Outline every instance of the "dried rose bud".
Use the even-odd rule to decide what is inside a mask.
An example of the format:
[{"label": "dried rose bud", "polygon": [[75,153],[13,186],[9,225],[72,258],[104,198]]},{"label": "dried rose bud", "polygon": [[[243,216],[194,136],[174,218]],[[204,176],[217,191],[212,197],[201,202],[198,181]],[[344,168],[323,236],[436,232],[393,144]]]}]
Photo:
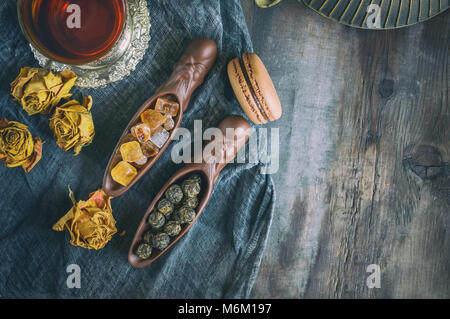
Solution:
[{"label": "dried rose bud", "polygon": [[8,167],[14,167],[21,166],[27,173],[35,166],[42,156],[42,140],[38,137],[33,138],[26,125],[13,121],[9,121],[5,118],[0,121],[0,160]]},{"label": "dried rose bud", "polygon": [[69,187],[70,194],[69,195],[73,203],[73,206],[66,215],[61,218],[53,227],[52,229],[56,231],[62,231],[66,229],[70,232],[72,245],[90,249],[101,249],[110,241],[112,237],[117,231],[115,224],[117,224],[112,214],[112,210],[109,195],[108,197],[102,189],[90,194],[89,200],[85,201],[76,201],[72,192]]},{"label": "dried rose bud", "polygon": [[61,73],[55,74],[46,70],[35,68],[26,67],[21,69],[20,73],[16,79],[16,80],[11,83],[11,88],[12,94],[17,101],[20,102],[24,110],[30,115],[39,114],[37,113],[49,114],[55,106],[59,103],[62,98],[67,98],[71,96],[70,91],[74,84],[77,78],[76,74],[69,70],[62,71]]},{"label": "dried rose bud", "polygon": [[59,147],[66,151],[74,147],[74,155],[78,155],[82,148],[84,146],[92,142],[95,134],[94,125],[91,112],[92,102],[91,96],[87,96],[83,100],[82,106],[78,101],[73,100],[59,107],[57,107],[54,114],[50,120],[50,127],[53,131]]}]

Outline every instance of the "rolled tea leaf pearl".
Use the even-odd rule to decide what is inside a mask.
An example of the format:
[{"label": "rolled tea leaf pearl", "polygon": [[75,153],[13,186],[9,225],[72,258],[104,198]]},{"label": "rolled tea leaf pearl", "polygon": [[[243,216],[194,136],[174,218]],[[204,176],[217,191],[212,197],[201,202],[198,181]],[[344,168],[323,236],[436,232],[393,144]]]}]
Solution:
[{"label": "rolled tea leaf pearl", "polygon": [[195,218],[196,214],[194,210],[191,208],[186,206],[182,206],[178,211],[178,217],[180,221],[181,224],[191,223]]},{"label": "rolled tea leaf pearl", "polygon": [[164,198],[160,200],[157,207],[159,212],[160,212],[166,216],[170,216],[174,209],[172,202],[165,198]]},{"label": "rolled tea leaf pearl", "polygon": [[148,244],[147,243],[143,243],[138,246],[136,250],[136,254],[139,258],[144,259],[148,259],[151,255],[152,251],[152,247]]},{"label": "rolled tea leaf pearl", "polygon": [[200,192],[200,184],[197,182],[193,180],[188,180],[190,179],[186,180],[182,183],[182,188],[184,195],[186,195],[188,197],[193,197],[197,196]]},{"label": "rolled tea leaf pearl", "polygon": [[181,232],[181,228],[180,224],[176,221],[169,221],[164,227],[164,232],[168,234],[168,235],[172,237],[176,236]]},{"label": "rolled tea leaf pearl", "polygon": [[164,226],[165,222],[165,218],[163,214],[162,213],[158,211],[153,211],[149,216],[148,221],[151,226],[155,229],[158,229]]},{"label": "rolled tea leaf pearl", "polygon": [[153,239],[153,247],[154,247],[160,250],[164,250],[169,245],[170,241],[170,236],[165,233],[159,233],[155,235]]},{"label": "rolled tea leaf pearl", "polygon": [[181,202],[183,198],[183,192],[180,186],[176,184],[174,184],[170,186],[165,193],[165,197],[174,204],[177,204]]}]

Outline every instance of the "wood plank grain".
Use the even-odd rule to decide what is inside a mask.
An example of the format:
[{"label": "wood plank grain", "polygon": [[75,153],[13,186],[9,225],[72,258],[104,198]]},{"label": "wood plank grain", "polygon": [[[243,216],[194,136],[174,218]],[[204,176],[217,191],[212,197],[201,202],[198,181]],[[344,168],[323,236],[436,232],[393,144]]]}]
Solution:
[{"label": "wood plank grain", "polygon": [[[348,28],[322,18],[294,0],[285,0],[278,6],[268,9],[258,9],[251,0],[242,2],[255,50],[266,63],[281,97],[284,113],[283,118],[270,126],[279,127],[284,150],[280,157],[280,170],[274,177],[278,193],[276,213],[264,259],[253,292],[253,297],[339,297],[343,298],[404,297],[450,297],[450,165],[449,49],[449,11],[427,22],[404,29],[389,31],[371,31]],[[378,264],[381,268],[381,289],[369,289],[366,284],[368,264]]]}]

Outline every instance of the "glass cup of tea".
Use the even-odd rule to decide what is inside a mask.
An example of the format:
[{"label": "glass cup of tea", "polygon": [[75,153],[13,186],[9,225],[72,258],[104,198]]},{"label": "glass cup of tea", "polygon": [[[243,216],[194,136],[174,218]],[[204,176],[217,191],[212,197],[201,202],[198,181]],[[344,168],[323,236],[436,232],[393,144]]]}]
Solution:
[{"label": "glass cup of tea", "polygon": [[[117,72],[127,73],[124,68],[136,67],[123,62],[123,65],[116,65],[119,61],[130,57],[136,60],[133,56],[133,42],[136,38],[136,33],[140,34],[143,30],[135,30],[146,26],[146,24],[135,23],[134,18],[130,13],[130,5],[134,12],[143,6],[147,9],[145,0],[17,0],[17,8],[20,25],[24,34],[30,43],[39,63],[56,71],[66,68],[72,69],[81,78],[85,77],[86,87],[93,87],[107,84],[124,75],[112,73]],[[149,37],[144,36],[142,45],[147,49]],[[140,46],[137,40],[134,46]],[[148,20],[148,30],[150,25]]]}]

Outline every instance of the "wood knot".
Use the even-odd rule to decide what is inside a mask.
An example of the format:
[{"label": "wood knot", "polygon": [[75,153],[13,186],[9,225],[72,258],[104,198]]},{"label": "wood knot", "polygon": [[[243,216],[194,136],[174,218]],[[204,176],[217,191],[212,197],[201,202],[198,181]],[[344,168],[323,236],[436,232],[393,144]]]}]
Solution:
[{"label": "wood knot", "polygon": [[440,151],[435,147],[428,145],[419,145],[417,146],[409,147],[405,152],[403,163],[406,168],[411,170],[422,179],[431,179],[443,173],[443,166],[442,157]]},{"label": "wood knot", "polygon": [[369,131],[366,137],[365,141],[364,150],[366,150],[373,144],[374,144],[378,143],[379,138],[377,134],[371,131]]},{"label": "wood knot", "polygon": [[389,79],[382,79],[380,83],[378,88],[378,92],[382,98],[388,98],[393,94],[394,90],[394,81]]}]

